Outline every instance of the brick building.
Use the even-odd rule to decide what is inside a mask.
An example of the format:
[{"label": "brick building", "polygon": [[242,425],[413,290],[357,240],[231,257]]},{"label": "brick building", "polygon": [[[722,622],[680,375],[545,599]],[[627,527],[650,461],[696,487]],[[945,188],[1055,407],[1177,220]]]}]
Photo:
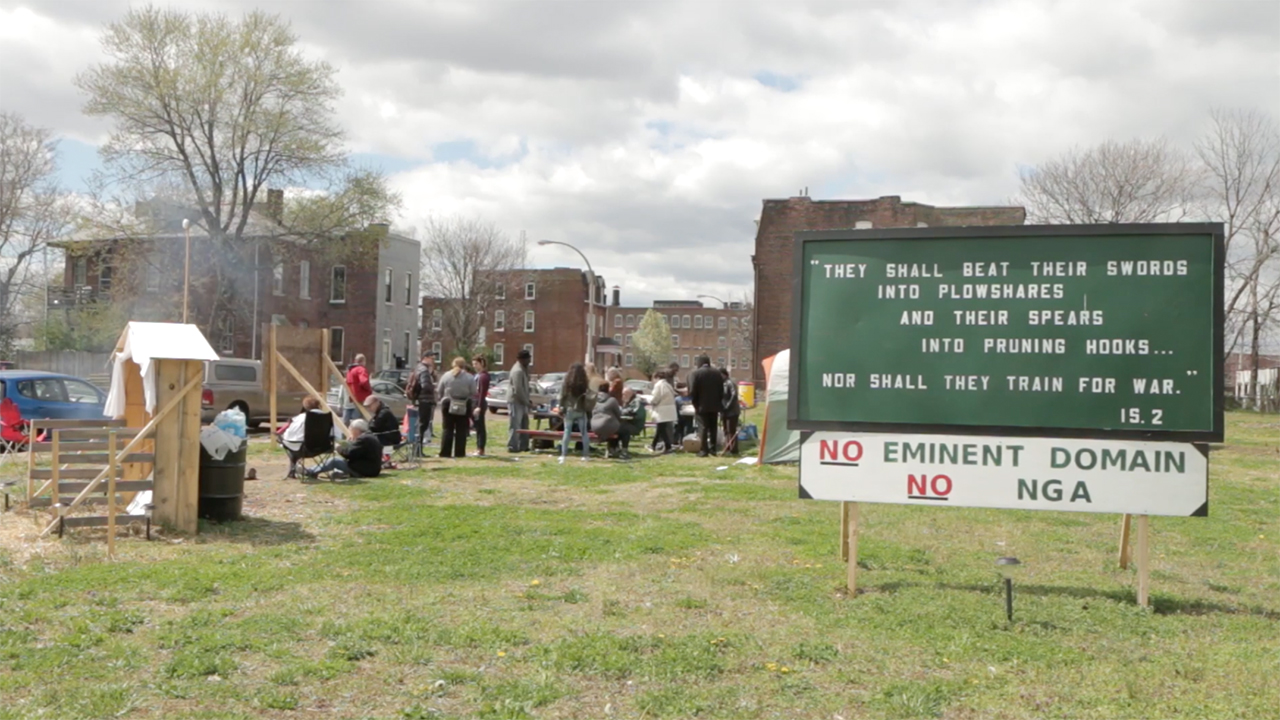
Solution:
[{"label": "brick building", "polygon": [[[752,335],[754,359],[763,359],[789,347],[790,338],[794,234],[799,231],[931,226],[1019,225],[1025,223],[1025,208],[1009,206],[973,207],[941,207],[902,201],[899,196],[885,196],[871,200],[847,200],[814,201],[807,197],[765,200],[759,221],[752,261],[755,274],[755,312]],[[761,385],[764,381],[762,366],[757,361],[752,367],[754,381]]]},{"label": "brick building", "polygon": [[[378,251],[365,258],[337,258],[332,247],[305,246],[271,236],[276,230],[268,215],[254,212],[235,271],[224,261],[221,281],[209,236],[192,223],[189,320],[202,328],[217,351],[224,356],[261,359],[264,349],[262,326],[271,323],[331,329],[330,355],[341,365],[363,352],[372,367],[394,367],[398,358],[408,360],[417,354],[418,241],[390,233],[386,224],[368,227]],[[156,230],[145,235],[104,239],[69,239],[55,244],[66,252],[62,286],[50,288],[50,312],[64,311],[70,319],[78,309],[108,307],[123,320],[180,322],[182,314],[185,235],[181,227],[182,216],[199,217],[192,211],[165,207],[163,212],[154,212],[155,207],[140,203],[138,211],[151,212],[147,222]],[[231,293],[218,293],[219,284],[230,283]],[[232,302],[214,299],[230,295]],[[272,201],[283,198],[273,191]]]},{"label": "brick building", "polygon": [[620,306],[620,288],[613,288],[613,303],[606,309],[606,331],[619,349],[611,363],[619,366],[628,377],[640,378],[644,377],[635,367],[632,337],[647,312],[652,309],[661,314],[669,326],[672,336],[672,354],[669,361],[680,363],[682,378],[698,355],[706,354],[716,366],[728,368],[735,377],[748,378],[752,362],[753,352],[750,341],[752,311],[741,303],[730,303],[722,307],[707,307],[700,301],[670,300],[655,301],[651,307],[637,306]]},{"label": "brick building", "polygon": [[[510,368],[520,348],[531,350],[534,373],[564,372],[573,362],[583,362],[586,352],[590,300],[594,303],[597,350],[601,348],[600,337],[605,326],[605,287],[603,278],[597,276],[593,293],[587,272],[570,268],[528,269],[491,274],[480,284],[493,290],[493,297],[482,302],[461,303],[453,299],[424,297],[422,301],[422,347],[447,364],[460,349],[465,351],[482,346],[493,353],[495,367]],[[480,321],[460,324],[447,321],[446,313],[474,312]],[[476,327],[476,338],[454,338],[450,327]],[[597,352],[597,366],[610,361],[608,353]]]}]

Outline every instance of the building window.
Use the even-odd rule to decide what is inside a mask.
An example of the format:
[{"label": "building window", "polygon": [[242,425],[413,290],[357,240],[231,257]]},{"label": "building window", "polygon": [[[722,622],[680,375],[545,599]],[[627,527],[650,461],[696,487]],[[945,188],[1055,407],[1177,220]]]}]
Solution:
[{"label": "building window", "polygon": [[717,348],[727,348],[726,340],[727,339],[723,336],[718,337],[718,341]]},{"label": "building window", "polygon": [[504,284],[499,284],[496,288],[495,297],[499,300],[506,300],[506,288]]},{"label": "building window", "polygon": [[706,316],[704,319],[704,327],[709,330],[709,329],[713,329],[714,325],[714,318],[710,316]]},{"label": "building window", "polygon": [[84,287],[87,283],[87,258],[83,257],[79,257],[74,260],[73,271],[73,286],[77,288]]},{"label": "building window", "polygon": [[330,327],[329,356],[337,365],[342,366],[344,359],[344,329],[341,327]]},{"label": "building window", "polygon": [[504,343],[494,343],[492,353],[495,366],[502,367],[504,360]]},{"label": "building window", "polygon": [[689,315],[684,315],[682,321],[682,325],[683,329],[692,329],[691,318]]},{"label": "building window", "polygon": [[442,310],[438,308],[432,310],[431,332],[440,332],[442,328]]},{"label": "building window", "polygon": [[729,361],[729,368],[732,370],[737,368],[737,362],[736,358],[731,357]]},{"label": "building window", "polygon": [[414,357],[411,346],[412,342],[412,335],[410,331],[405,331],[404,333],[403,358],[405,359],[406,365],[409,365]]},{"label": "building window", "polygon": [[339,304],[345,304],[346,298],[346,275],[345,266],[339,265],[334,265],[331,271],[331,282],[330,303]]},{"label": "building window", "polygon": [[495,310],[494,315],[493,328],[494,332],[503,332],[505,329],[505,310]]},{"label": "building window", "polygon": [[725,366],[725,361],[723,356],[719,356],[716,360],[716,366],[721,367]]},{"label": "building window", "polygon": [[113,276],[113,267],[108,264],[102,264],[99,269],[98,291],[103,292],[109,292],[111,288]]},{"label": "building window", "polygon": [[524,315],[524,332],[534,332],[535,322],[535,318],[534,311],[526,311]]},{"label": "building window", "polygon": [[693,327],[695,329],[703,329],[703,320],[702,316],[694,316],[693,321],[694,322]]},{"label": "building window", "polygon": [[626,327],[631,328],[635,328],[635,316],[629,313],[626,317]]},{"label": "building window", "polygon": [[442,344],[439,342],[433,342],[431,348],[432,353],[437,365],[440,361],[442,356]]},{"label": "building window", "polygon": [[727,318],[723,317],[718,317],[717,325],[718,329],[723,330],[728,327],[728,323]]},{"label": "building window", "polygon": [[671,338],[673,348],[679,348],[679,335],[672,335]]},{"label": "building window", "polygon": [[731,326],[735,329],[739,328],[739,318],[735,317],[731,319]]},{"label": "building window", "polygon": [[681,356],[681,361],[680,363],[682,367],[689,367],[690,360],[690,356],[686,354]]},{"label": "building window", "polygon": [[271,314],[271,324],[278,326],[288,326],[288,321],[286,316],[282,314]]},{"label": "building window", "polygon": [[304,299],[310,299],[310,265],[309,261],[301,261],[299,265],[299,298]]},{"label": "building window", "polygon": [[393,286],[393,273],[392,269],[388,268],[384,272],[384,303],[388,304],[392,304]]},{"label": "building window", "polygon": [[532,300],[536,299],[536,286],[534,282],[527,282],[525,285],[525,300]]},{"label": "building window", "polygon": [[145,290],[150,293],[154,293],[160,291],[161,279],[160,268],[152,262],[147,262],[145,269]]},{"label": "building window", "polygon": [[392,346],[391,333],[390,329],[384,328],[382,347],[381,369],[388,369],[392,367]]},{"label": "building window", "polygon": [[624,356],[624,366],[629,367],[633,366],[633,355],[629,353]]},{"label": "building window", "polygon": [[615,344],[621,345],[623,341],[623,335],[619,334],[615,334],[613,337]]},{"label": "building window", "polygon": [[534,348],[533,344],[523,344],[523,349],[529,352],[530,356],[530,364],[532,364],[534,357]]},{"label": "building window", "polygon": [[855,229],[872,229],[873,225],[872,221],[866,220],[859,220],[855,222]]},{"label": "building window", "polygon": [[623,315],[619,314],[615,314],[614,319],[614,327],[619,328],[623,327],[624,319]]},{"label": "building window", "polygon": [[632,337],[634,337],[630,334],[625,335],[625,345],[627,346],[631,346],[632,344]]},{"label": "building window", "polygon": [[284,266],[283,262],[276,262],[272,268],[272,294],[275,296],[282,296],[284,293]]},{"label": "building window", "polygon": [[405,307],[413,307],[412,291],[413,285],[413,281],[412,283],[413,276],[411,272],[405,272]]}]

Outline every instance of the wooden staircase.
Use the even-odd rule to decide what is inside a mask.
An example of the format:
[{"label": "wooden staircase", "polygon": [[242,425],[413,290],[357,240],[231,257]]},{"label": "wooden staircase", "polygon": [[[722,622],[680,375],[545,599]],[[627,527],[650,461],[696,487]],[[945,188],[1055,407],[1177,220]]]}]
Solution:
[{"label": "wooden staircase", "polygon": [[[144,521],[150,530],[150,513],[127,514],[126,508],[137,493],[153,489],[153,481],[149,479],[155,459],[151,452],[132,452],[120,457],[121,448],[139,435],[138,429],[124,427],[125,420],[32,420],[32,438],[48,434],[46,441],[29,443],[27,491],[27,507],[34,509],[49,509],[56,521],[59,535],[67,528],[88,527],[107,527],[109,551],[113,551],[116,526]],[[47,454],[49,467],[38,467],[38,456]],[[95,512],[86,514],[76,511],[83,507],[94,508]]]}]

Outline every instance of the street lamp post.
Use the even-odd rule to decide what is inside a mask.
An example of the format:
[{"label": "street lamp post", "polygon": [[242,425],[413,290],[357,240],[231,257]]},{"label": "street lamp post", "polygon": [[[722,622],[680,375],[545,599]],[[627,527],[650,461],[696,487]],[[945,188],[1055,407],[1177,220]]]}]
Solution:
[{"label": "street lamp post", "polygon": [[587,342],[586,362],[590,363],[594,362],[594,340],[596,332],[595,325],[595,291],[596,279],[593,269],[589,260],[582,251],[571,244],[559,241],[539,240],[537,246],[560,245],[567,247],[575,251],[583,260],[587,266],[589,286],[588,291],[588,319]]}]

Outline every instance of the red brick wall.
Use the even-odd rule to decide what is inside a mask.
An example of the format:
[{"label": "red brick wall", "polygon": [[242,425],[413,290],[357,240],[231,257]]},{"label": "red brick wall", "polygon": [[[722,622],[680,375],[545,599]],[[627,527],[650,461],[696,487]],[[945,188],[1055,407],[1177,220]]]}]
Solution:
[{"label": "red brick wall", "polygon": [[1020,207],[939,207],[909,202],[903,203],[899,196],[886,196],[872,200],[844,201],[814,201],[807,197],[765,200],[758,227],[753,258],[756,277],[753,367],[753,378],[759,386],[765,382],[760,361],[789,347],[790,341],[794,234],[799,231],[853,229],[859,221],[870,221],[874,228],[914,227],[922,223],[932,227],[986,225],[1016,225],[1025,222],[1025,210]]}]

